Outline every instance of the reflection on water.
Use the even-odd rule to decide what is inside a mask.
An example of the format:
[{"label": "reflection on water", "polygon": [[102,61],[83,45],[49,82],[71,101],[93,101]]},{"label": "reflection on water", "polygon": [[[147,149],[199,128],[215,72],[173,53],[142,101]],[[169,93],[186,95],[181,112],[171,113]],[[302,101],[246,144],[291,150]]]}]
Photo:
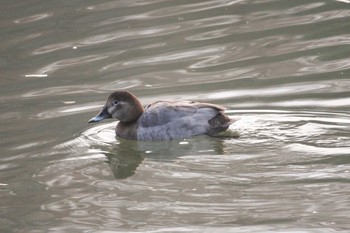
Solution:
[{"label": "reflection on water", "polygon": [[[255,1],[244,0],[186,1],[156,0],[119,1],[103,0],[95,3],[90,1],[24,1],[15,0],[2,3],[1,22],[0,95],[1,113],[0,143],[2,151],[0,158],[0,232],[70,232],[74,231],[119,232],[347,232],[350,227],[348,222],[349,206],[348,198],[350,137],[349,88],[349,29],[350,6],[348,1],[287,1],[277,0]],[[115,137],[114,129],[116,121],[91,126],[86,123],[92,113],[101,107],[109,93],[118,89],[129,89],[146,104],[161,99],[184,99],[217,103],[226,106],[228,115],[238,120],[229,129],[240,134],[239,138],[212,138],[203,136],[168,142],[139,142],[123,140]]]},{"label": "reflection on water", "polygon": [[138,142],[121,140],[118,145],[108,149],[105,153],[108,160],[108,163],[116,179],[122,179],[127,178],[135,174],[135,172],[144,159],[165,162],[173,162],[180,157],[187,154],[218,153],[216,150],[219,149],[219,153],[223,151],[220,147],[222,143],[220,140],[216,141],[208,141],[201,142],[197,140],[193,143],[187,140],[183,141],[175,141],[158,143],[146,142]]},{"label": "reflection on water", "polygon": [[[68,142],[55,146],[61,152],[65,150],[69,151],[74,156],[57,162],[62,163],[69,161],[89,160],[99,158],[106,158],[109,166],[113,173],[115,178],[122,179],[132,176],[144,159],[155,161],[170,162],[185,155],[196,155],[212,153],[219,154],[223,154],[225,150],[222,138],[211,138],[206,136],[202,136],[178,141],[147,142],[125,140],[120,138],[115,138],[114,127],[116,123],[98,125],[85,131],[78,137]],[[79,148],[77,153],[77,148]],[[86,156],[81,156],[83,154]]]},{"label": "reflection on water", "polygon": [[[185,156],[196,155],[202,161],[204,155],[224,155],[246,153],[256,153],[263,148],[269,151],[273,156],[293,152],[295,158],[299,153],[304,156],[303,161],[310,159],[315,161],[326,156],[344,155],[350,149],[347,143],[346,137],[337,137],[333,135],[342,133],[346,135],[350,125],[349,114],[318,112],[299,112],[262,110],[246,111],[228,111],[238,119],[229,129],[239,133],[240,138],[212,138],[205,136],[196,137],[180,141],[158,142],[140,142],[115,138],[114,132],[115,122],[98,125],[85,131],[78,137],[69,142],[64,143],[55,147],[60,151],[65,150],[70,151],[72,157],[57,162],[64,163],[68,161],[91,160],[98,158],[106,158],[115,178],[126,178],[132,176],[144,160],[167,162],[173,162]],[[283,162],[288,162],[289,158],[282,157]],[[88,155],[82,157],[81,154]],[[307,158],[303,154],[308,154]],[[275,161],[281,159],[277,157]]]}]

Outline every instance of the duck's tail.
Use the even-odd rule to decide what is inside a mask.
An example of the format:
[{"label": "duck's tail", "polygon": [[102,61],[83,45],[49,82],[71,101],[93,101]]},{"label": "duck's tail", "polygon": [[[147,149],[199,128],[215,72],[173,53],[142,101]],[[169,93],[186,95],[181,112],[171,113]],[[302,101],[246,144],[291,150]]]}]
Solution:
[{"label": "duck's tail", "polygon": [[220,112],[214,117],[208,121],[210,126],[209,132],[207,132],[211,135],[213,135],[223,131],[227,130],[230,124],[232,123],[230,118],[224,114]]}]

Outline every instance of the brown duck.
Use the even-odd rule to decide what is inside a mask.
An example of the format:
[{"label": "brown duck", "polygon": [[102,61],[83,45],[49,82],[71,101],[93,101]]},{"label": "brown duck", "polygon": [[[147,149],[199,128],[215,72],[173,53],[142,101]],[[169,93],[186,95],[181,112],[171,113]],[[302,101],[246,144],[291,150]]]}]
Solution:
[{"label": "brown duck", "polygon": [[225,108],[221,106],[213,104],[190,101],[158,101],[148,105],[144,108],[136,96],[127,91],[116,91],[109,96],[106,103],[98,115],[89,120],[89,123],[98,122],[104,119],[111,118],[119,119],[119,121],[116,127],[116,135],[122,138],[134,140],[147,141],[167,140],[188,138],[192,136],[205,134],[211,136],[215,136],[228,129],[229,125],[234,121],[223,113]]}]

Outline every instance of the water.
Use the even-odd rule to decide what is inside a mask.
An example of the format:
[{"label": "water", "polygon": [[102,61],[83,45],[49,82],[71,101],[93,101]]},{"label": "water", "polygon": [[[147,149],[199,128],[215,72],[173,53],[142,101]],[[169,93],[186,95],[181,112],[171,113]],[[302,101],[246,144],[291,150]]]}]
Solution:
[{"label": "water", "polygon": [[[1,8],[0,83],[1,122],[0,189],[0,232],[348,232],[350,228],[349,220],[350,142],[350,46],[350,6],[347,0],[291,1],[274,0],[256,1],[243,0],[229,1],[173,1],[169,0],[137,1],[13,1],[3,1]],[[181,99],[205,101],[227,106],[229,115],[238,120],[230,129],[241,136],[237,139],[223,139],[201,136],[179,141],[161,142],[136,142],[114,138],[115,121],[107,121],[91,126],[86,121],[96,114],[111,91],[119,89],[129,89],[146,104],[159,99]]]}]

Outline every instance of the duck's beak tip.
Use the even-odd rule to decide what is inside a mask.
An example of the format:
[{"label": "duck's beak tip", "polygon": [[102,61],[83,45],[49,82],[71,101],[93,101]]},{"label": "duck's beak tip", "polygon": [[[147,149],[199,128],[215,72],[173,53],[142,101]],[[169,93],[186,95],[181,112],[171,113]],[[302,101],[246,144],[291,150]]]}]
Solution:
[{"label": "duck's beak tip", "polygon": [[99,122],[105,119],[110,118],[111,118],[111,116],[105,108],[99,113],[99,114],[89,120],[88,123],[94,123]]},{"label": "duck's beak tip", "polygon": [[99,120],[96,119],[96,117],[91,118],[88,122],[89,123],[95,123],[99,121]]}]

